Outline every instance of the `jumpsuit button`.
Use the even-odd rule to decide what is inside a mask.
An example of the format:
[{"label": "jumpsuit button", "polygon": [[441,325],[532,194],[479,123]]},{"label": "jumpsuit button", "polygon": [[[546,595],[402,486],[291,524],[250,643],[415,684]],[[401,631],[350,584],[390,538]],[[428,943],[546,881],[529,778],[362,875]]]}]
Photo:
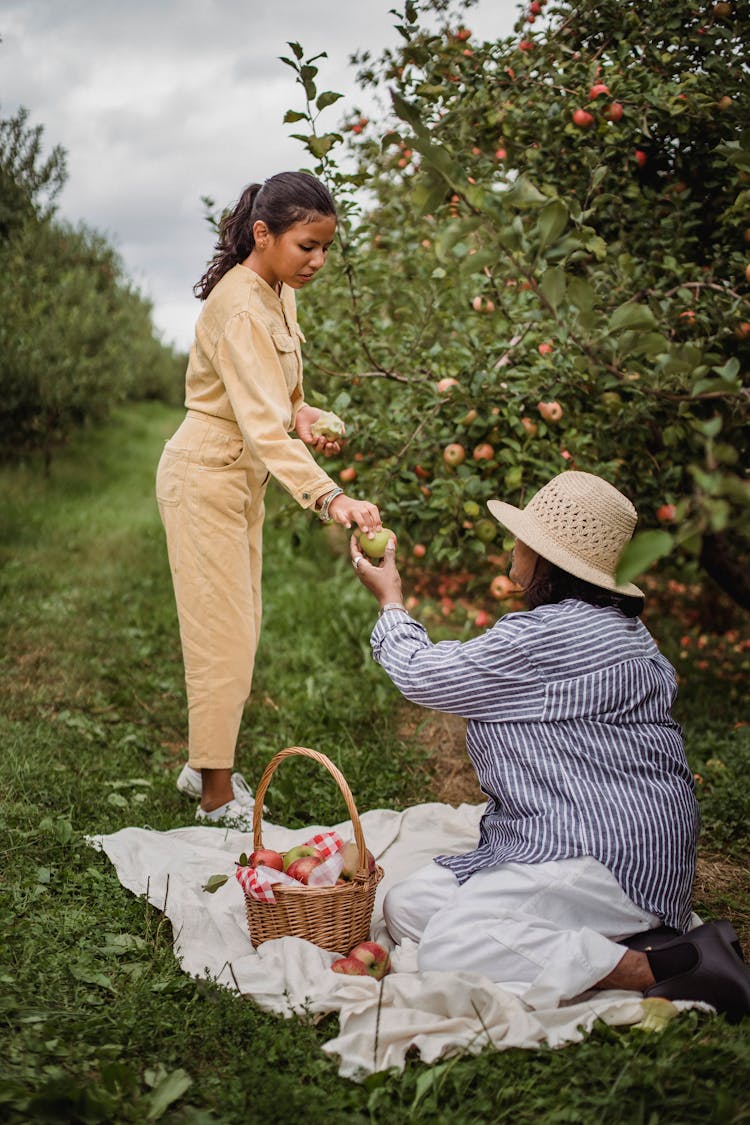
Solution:
[{"label": "jumpsuit button", "polygon": [[310,494],[306,492],[302,493],[302,497],[305,501],[310,499]]}]

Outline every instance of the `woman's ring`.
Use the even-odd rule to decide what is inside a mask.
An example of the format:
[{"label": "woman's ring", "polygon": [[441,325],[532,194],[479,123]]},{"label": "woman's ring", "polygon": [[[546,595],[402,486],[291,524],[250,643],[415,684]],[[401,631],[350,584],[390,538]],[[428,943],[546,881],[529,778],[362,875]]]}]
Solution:
[{"label": "woman's ring", "polygon": [[361,556],[357,556],[353,559],[352,564],[355,569],[358,569],[358,567],[362,560]]}]

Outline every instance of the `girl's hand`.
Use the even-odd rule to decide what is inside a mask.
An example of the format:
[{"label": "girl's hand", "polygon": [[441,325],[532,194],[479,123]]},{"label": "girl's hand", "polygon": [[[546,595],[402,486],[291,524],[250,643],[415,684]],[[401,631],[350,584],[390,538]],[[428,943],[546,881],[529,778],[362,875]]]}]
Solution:
[{"label": "girl's hand", "polygon": [[317,452],[329,457],[334,456],[341,452],[342,443],[338,441],[331,441],[322,436],[316,437],[312,435],[311,428],[314,422],[318,419],[322,412],[319,408],[304,406],[297,413],[295,421],[295,430],[299,438]]},{"label": "girl's hand", "polygon": [[363,533],[376,532],[382,529],[382,522],[377,506],[365,501],[358,501],[344,494],[340,494],[331,503],[328,510],[331,517],[338,523],[348,528],[352,527],[352,522],[356,523]]},{"label": "girl's hand", "polygon": [[396,550],[395,536],[389,540],[382,563],[378,566],[362,552],[354,535],[350,541],[350,553],[353,565],[360,581],[376,598],[381,606],[391,603],[403,603],[402,584],[395,560]]}]

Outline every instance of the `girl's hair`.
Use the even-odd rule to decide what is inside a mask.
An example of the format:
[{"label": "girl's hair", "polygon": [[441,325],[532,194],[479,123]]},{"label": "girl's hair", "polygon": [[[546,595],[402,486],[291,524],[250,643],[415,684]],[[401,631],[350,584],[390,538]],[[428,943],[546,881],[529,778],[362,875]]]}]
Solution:
[{"label": "girl's hair", "polygon": [[214,255],[206,271],[194,287],[194,294],[203,301],[225,273],[247,257],[254,247],[253,226],[257,220],[263,221],[273,236],[279,236],[299,221],[311,221],[318,216],[337,216],[333,198],[325,186],[309,173],[299,172],[284,172],[273,176],[262,184],[254,183],[246,187],[234,208],[224,213],[219,224],[219,235]]},{"label": "girl's hair", "polygon": [[559,603],[567,598],[575,598],[597,607],[614,607],[630,618],[639,617],[643,610],[645,600],[641,597],[624,595],[592,584],[567,572],[538,555],[531,584],[524,592],[524,598],[530,610],[542,605]]}]

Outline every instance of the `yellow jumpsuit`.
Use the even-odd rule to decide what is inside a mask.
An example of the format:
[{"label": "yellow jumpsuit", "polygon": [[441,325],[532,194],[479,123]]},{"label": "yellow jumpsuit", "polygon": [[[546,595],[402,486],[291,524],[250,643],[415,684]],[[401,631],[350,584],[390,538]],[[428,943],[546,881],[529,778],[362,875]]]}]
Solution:
[{"label": "yellow jumpsuit", "polygon": [[156,497],[164,527],[178,613],[188,702],[189,762],[193,768],[232,768],[244,704],[249,696],[260,631],[262,540],[265,487],[272,474],[303,507],[310,507],[337,485],[316,462],[305,443],[290,436],[298,410],[304,405],[300,343],[303,337],[297,324],[294,291],[285,285],[280,296],[252,270],[238,264],[223,276],[206,299],[197,323],[186,375],[186,419],[165,446],[157,469]]}]

